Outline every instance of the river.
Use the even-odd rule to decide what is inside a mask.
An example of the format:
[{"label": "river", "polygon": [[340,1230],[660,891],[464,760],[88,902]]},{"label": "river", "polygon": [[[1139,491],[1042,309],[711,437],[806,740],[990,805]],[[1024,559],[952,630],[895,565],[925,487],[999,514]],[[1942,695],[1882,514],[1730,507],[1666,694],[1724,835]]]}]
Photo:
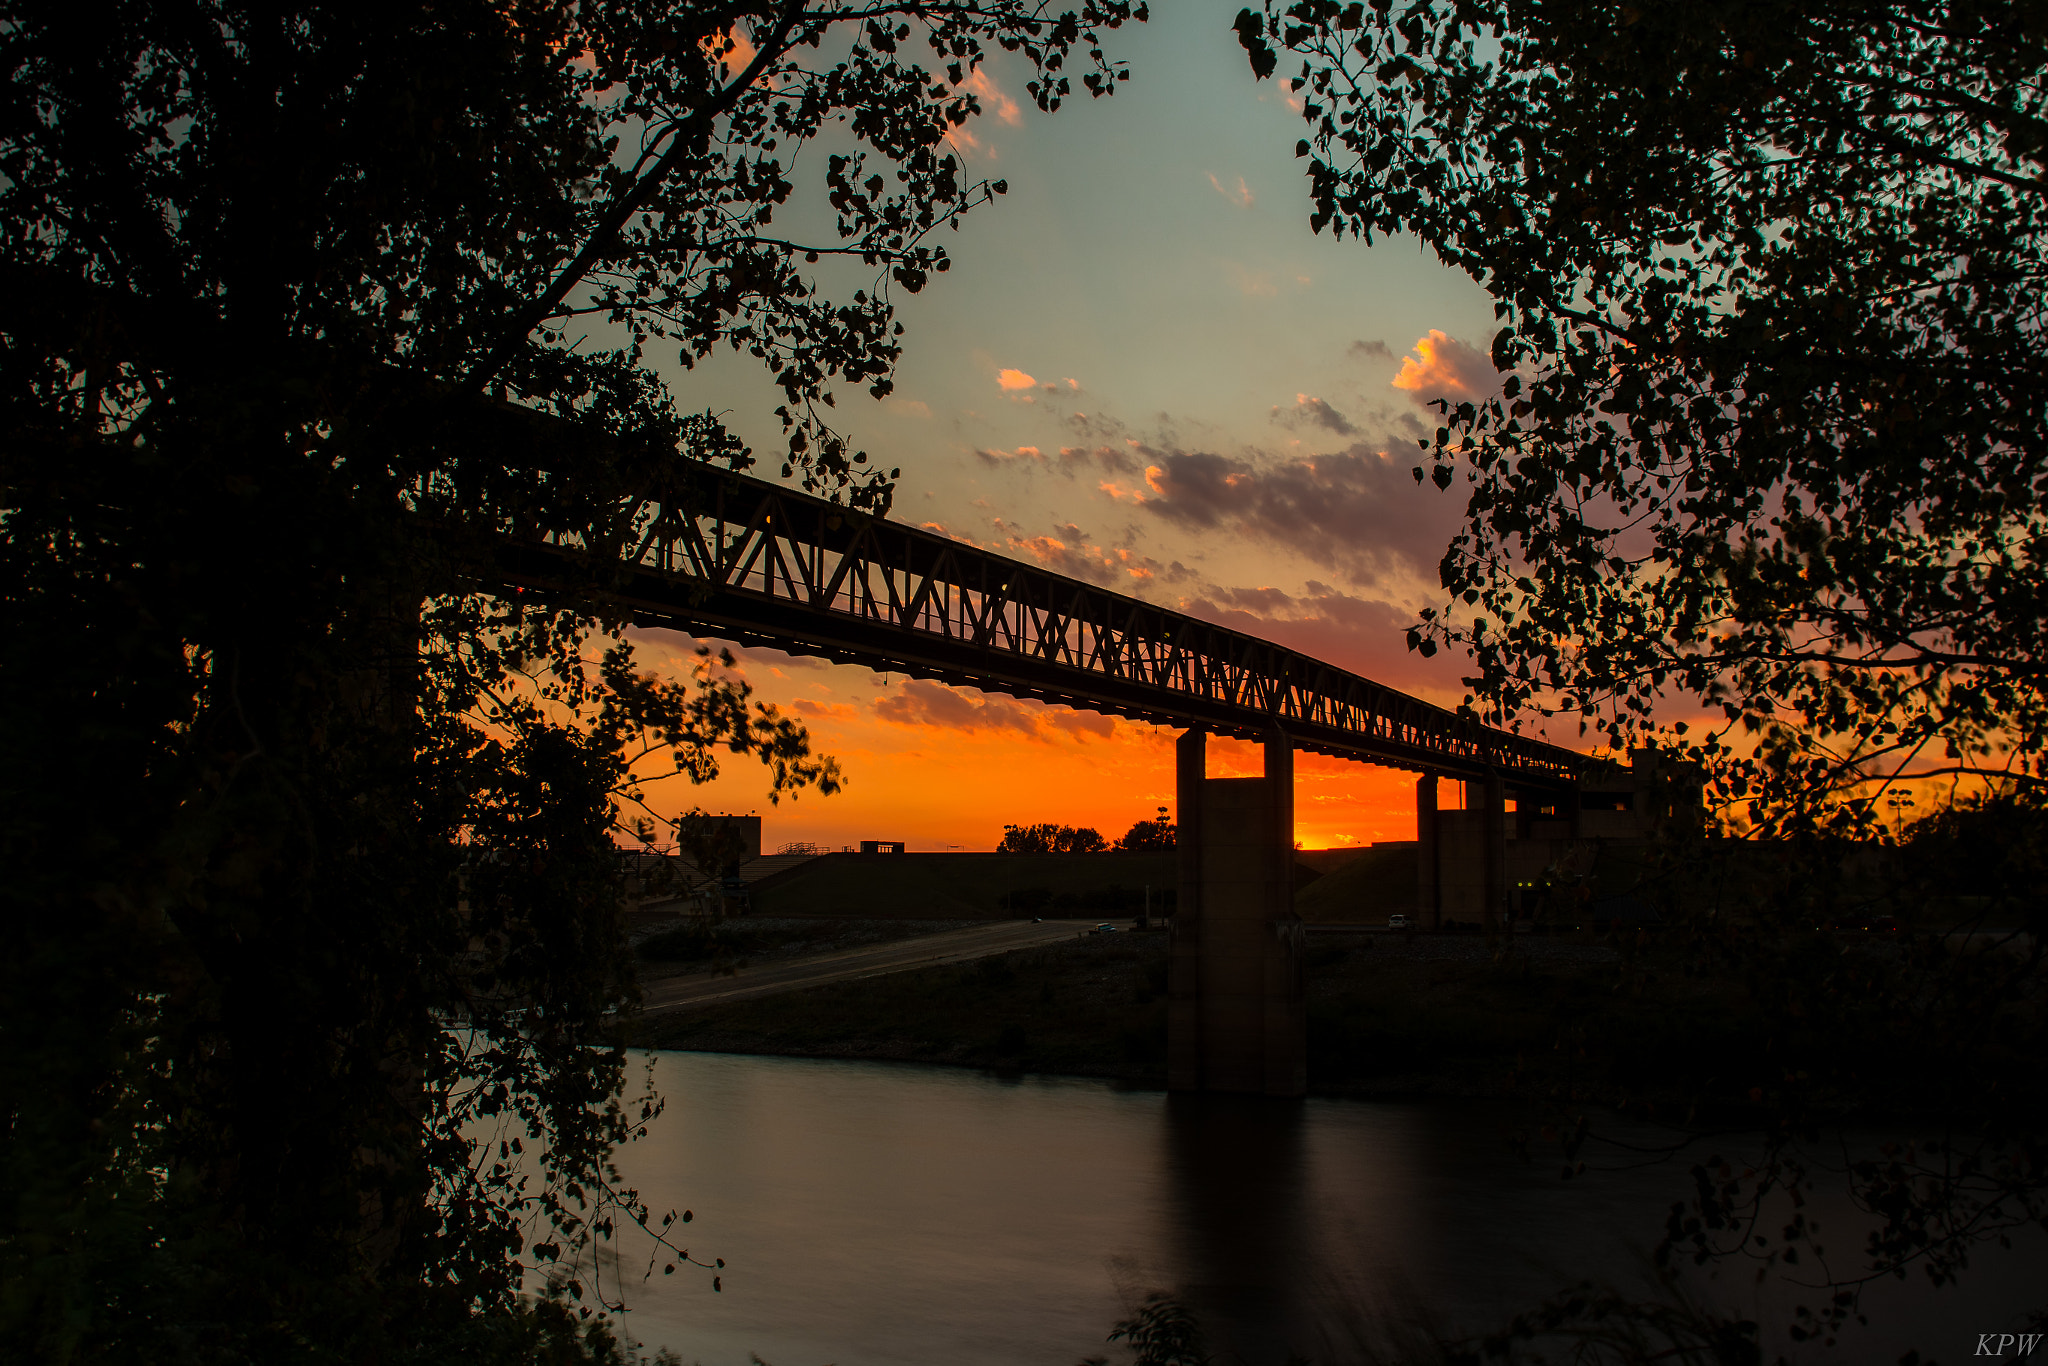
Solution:
[{"label": "river", "polygon": [[[699,1260],[725,1259],[718,1274],[691,1266],[643,1280],[647,1243],[623,1245],[628,1332],[704,1366],[746,1366],[751,1353],[777,1366],[1070,1366],[1090,1355],[1129,1360],[1103,1338],[1137,1295],[1172,1288],[1201,1310],[1215,1349],[1257,1366],[1298,1353],[1323,1366],[1360,1359],[1354,1343],[1379,1325],[1429,1321],[1442,1328],[1480,1328],[1581,1277],[1643,1288],[1643,1255],[1687,1184],[1683,1161],[1627,1168],[1622,1148],[1594,1147],[1591,1172],[1565,1182],[1556,1160],[1521,1161],[1504,1137],[1524,1117],[1497,1103],[1233,1100],[1122,1090],[1106,1083],[904,1065],[662,1052],[650,1058],[667,1107],[646,1138],[620,1154],[621,1173],[654,1207],[692,1210],[684,1241]],[[1804,1360],[1893,1361],[1909,1339],[1946,1361],[1970,1356],[1977,1332],[2010,1330],[2046,1278],[2038,1238],[2019,1252],[1982,1259],[1965,1287],[1933,1296],[1911,1284],[1869,1298],[1870,1336]],[[1771,1322],[1783,1317],[1779,1290],[1754,1287],[1746,1270],[1702,1289]],[[1660,1137],[1641,1128],[1611,1131],[1631,1142]]]}]

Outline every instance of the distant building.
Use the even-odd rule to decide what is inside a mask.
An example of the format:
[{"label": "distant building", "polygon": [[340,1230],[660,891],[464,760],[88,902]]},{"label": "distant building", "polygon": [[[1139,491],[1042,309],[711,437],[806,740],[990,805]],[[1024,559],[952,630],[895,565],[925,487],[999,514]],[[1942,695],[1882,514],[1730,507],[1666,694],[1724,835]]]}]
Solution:
[{"label": "distant building", "polygon": [[862,840],[859,844],[859,854],[902,854],[907,852],[907,841]]},{"label": "distant building", "polygon": [[679,854],[687,859],[722,865],[729,869],[762,857],[763,848],[762,818],[756,815],[708,814],[679,818],[675,828]]},{"label": "distant building", "polygon": [[762,818],[757,815],[715,815],[707,818],[713,829],[730,832],[738,841],[738,857],[745,861],[762,857],[763,846]]}]

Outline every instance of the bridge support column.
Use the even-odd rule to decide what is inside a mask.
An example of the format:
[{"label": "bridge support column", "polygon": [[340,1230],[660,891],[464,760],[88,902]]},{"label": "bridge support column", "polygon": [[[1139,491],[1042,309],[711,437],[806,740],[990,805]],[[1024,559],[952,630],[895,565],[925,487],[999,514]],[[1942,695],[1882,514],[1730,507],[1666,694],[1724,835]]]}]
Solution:
[{"label": "bridge support column", "polygon": [[1178,880],[1175,909],[1170,921],[1168,988],[1168,1059],[1169,1089],[1177,1091],[1201,1090],[1200,972],[1203,913],[1201,863],[1203,847],[1203,787],[1205,779],[1205,732],[1191,729],[1179,737],[1176,746],[1176,844]]},{"label": "bridge support column", "polygon": [[1292,745],[1278,733],[1266,742],[1264,777],[1208,780],[1201,767],[1204,754],[1200,733],[1191,732],[1180,741],[1178,759],[1180,891],[1174,919],[1169,976],[1169,1084],[1173,1089],[1297,1096],[1305,1091],[1306,1017],[1302,926],[1292,909],[1293,847]]},{"label": "bridge support column", "polygon": [[1495,928],[1507,912],[1509,891],[1506,852],[1505,786],[1498,770],[1492,770],[1477,787],[1481,790],[1481,832],[1483,867],[1483,922],[1489,930]]},{"label": "bridge support column", "polygon": [[1418,926],[1433,930],[1441,930],[1442,904],[1440,895],[1441,849],[1437,804],[1438,777],[1432,773],[1417,779],[1416,790],[1418,889],[1416,919]]}]

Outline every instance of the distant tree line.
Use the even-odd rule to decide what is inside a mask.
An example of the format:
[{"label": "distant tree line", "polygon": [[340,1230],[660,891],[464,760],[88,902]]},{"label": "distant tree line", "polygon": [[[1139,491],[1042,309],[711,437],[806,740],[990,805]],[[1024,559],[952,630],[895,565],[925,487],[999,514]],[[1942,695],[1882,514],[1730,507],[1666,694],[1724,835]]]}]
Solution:
[{"label": "distant tree line", "polygon": [[1166,806],[1161,805],[1154,818],[1136,821],[1123,837],[1111,844],[1094,828],[1048,823],[1006,825],[996,852],[1009,854],[1083,854],[1113,852],[1153,852],[1173,850],[1176,846],[1175,825],[1168,819]]}]

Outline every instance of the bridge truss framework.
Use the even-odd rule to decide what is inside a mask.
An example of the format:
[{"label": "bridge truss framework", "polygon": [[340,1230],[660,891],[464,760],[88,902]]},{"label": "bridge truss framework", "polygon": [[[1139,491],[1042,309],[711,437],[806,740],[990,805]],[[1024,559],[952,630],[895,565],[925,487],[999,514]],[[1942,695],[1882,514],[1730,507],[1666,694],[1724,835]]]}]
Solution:
[{"label": "bridge truss framework", "polygon": [[738,474],[693,464],[675,472],[663,491],[624,500],[610,526],[581,533],[505,533],[498,543],[503,584],[544,593],[600,584],[635,622],[1168,725],[1261,740],[1282,732],[1296,748],[1427,773],[1553,791],[1573,786],[1583,758],[1571,751],[1486,725],[1281,646],[911,526]]}]

